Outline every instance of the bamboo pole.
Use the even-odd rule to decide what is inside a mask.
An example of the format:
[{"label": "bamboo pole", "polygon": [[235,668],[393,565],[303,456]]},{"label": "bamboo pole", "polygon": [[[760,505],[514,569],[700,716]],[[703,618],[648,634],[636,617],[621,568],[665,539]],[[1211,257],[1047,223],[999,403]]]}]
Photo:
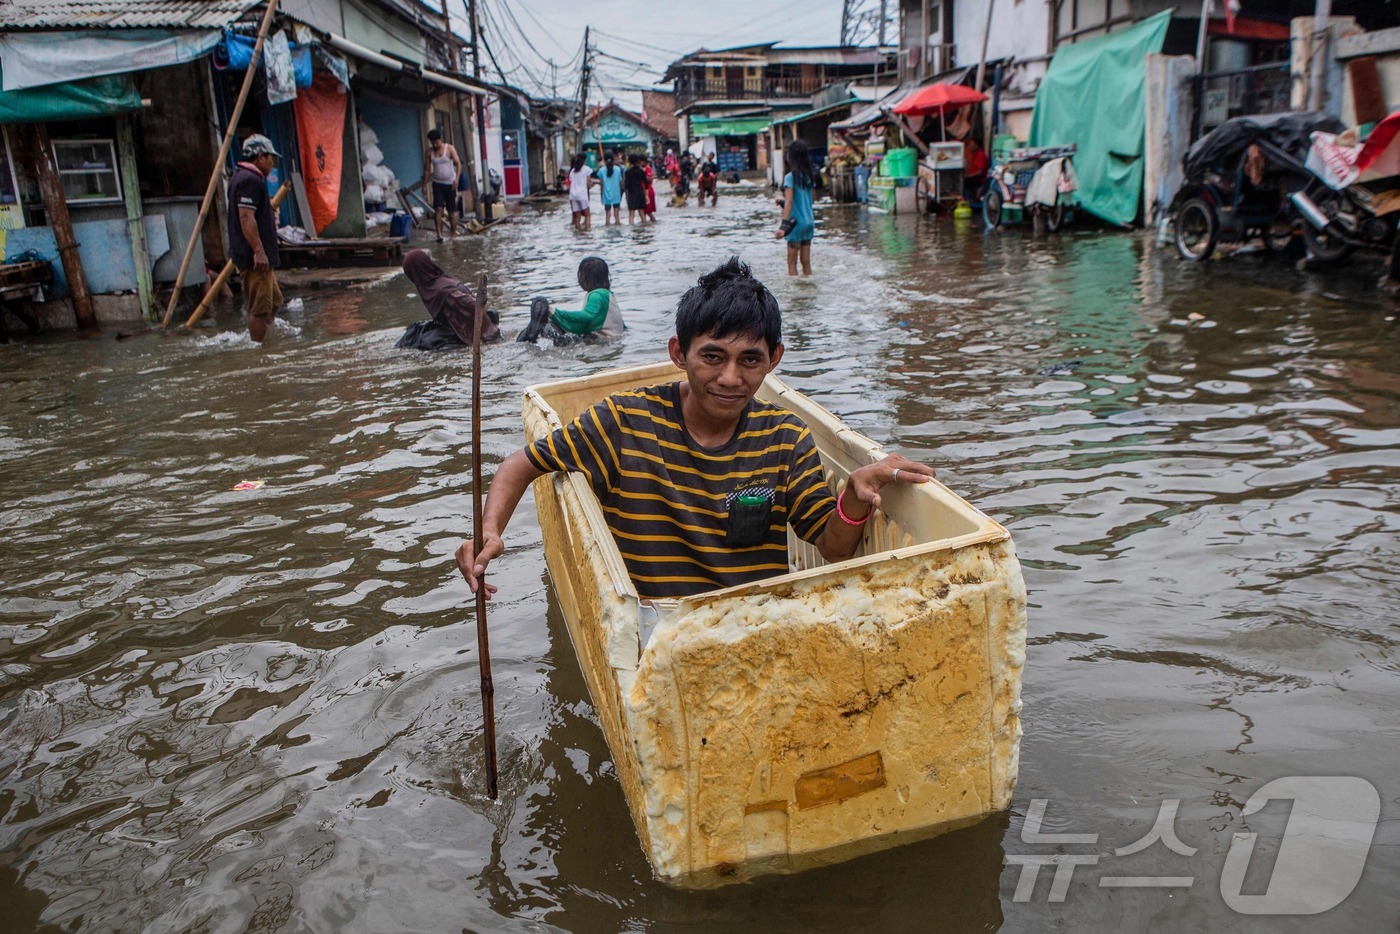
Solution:
[{"label": "bamboo pole", "polygon": [[[189,330],[199,321],[212,304],[218,293],[229,280],[236,269],[235,263],[230,259],[226,263],[195,310],[181,327],[184,330]],[[271,208],[275,213],[291,189],[291,183],[287,180],[271,199]],[[179,283],[175,285],[178,292]]]},{"label": "bamboo pole", "polygon": [[[474,316],[472,356],[472,460],[473,482],[473,536],[479,548],[483,540],[482,513],[481,413],[481,344],[482,322],[486,314],[487,276],[483,273],[478,278]],[[494,801],[498,796],[498,784],[494,714],[494,686],[492,681],[486,609],[486,581],[484,572],[476,588],[476,621],[485,742],[485,754],[488,794]]]},{"label": "bamboo pole", "polygon": [[268,6],[263,18],[239,96],[229,117],[228,126],[208,184],[197,220],[193,227],[175,282],[174,288],[162,321],[162,327],[169,327],[181,289],[181,285],[191,262],[196,243],[196,237],[200,236],[222,176],[222,171],[244,107],[251,91],[261,53],[277,7],[278,0],[267,0]]},{"label": "bamboo pole", "polygon": [[48,221],[53,230],[58,253],[67,280],[78,328],[85,331],[95,330],[97,325],[92,298],[87,286],[83,265],[73,231],[67,203],[54,160],[54,154],[46,123],[35,123],[29,136],[33,145],[34,166]]}]

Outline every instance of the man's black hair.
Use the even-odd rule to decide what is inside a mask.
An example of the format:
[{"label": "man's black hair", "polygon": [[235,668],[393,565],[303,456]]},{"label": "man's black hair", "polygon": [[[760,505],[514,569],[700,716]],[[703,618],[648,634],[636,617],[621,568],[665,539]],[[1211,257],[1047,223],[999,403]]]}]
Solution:
[{"label": "man's black hair", "polygon": [[610,289],[610,271],[606,261],[597,256],[588,256],[581,261],[578,268],[578,281],[580,286],[590,292],[599,289]]},{"label": "man's black hair", "polygon": [[435,128],[428,131],[427,137],[430,142],[434,142],[439,140],[442,138],[442,134],[440,130]]},{"label": "man's black hair", "polygon": [[781,316],[777,300],[763,284],[752,276],[751,269],[735,255],[711,272],[699,278],[697,285],[688,290],[679,301],[676,314],[676,334],[683,353],[688,351],[692,340],[700,335],[719,339],[741,336],[766,342],[771,355],[781,343]]}]

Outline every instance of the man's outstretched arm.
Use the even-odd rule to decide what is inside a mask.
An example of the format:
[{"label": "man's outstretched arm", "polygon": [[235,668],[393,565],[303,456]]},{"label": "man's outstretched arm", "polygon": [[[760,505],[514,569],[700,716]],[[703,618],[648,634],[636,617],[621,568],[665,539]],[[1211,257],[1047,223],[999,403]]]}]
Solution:
[{"label": "man's outstretched arm", "polygon": [[[922,483],[935,478],[934,468],[910,460],[898,454],[890,454],[880,462],[860,467],[851,473],[846,486],[838,500],[838,510],[832,511],[821,533],[813,543],[826,561],[835,562],[846,560],[853,556],[864,532],[865,521],[880,504],[880,492],[885,485],[894,482]],[[849,522],[842,519],[841,512],[845,515]]]},{"label": "man's outstretched arm", "polygon": [[[491,481],[487,498],[483,508],[482,527],[479,542],[468,537],[455,552],[457,566],[473,592],[477,591],[490,562],[504,552],[504,545],[501,536],[526,490],[535,479],[545,475],[530,462],[522,448],[511,454],[500,466]],[[487,598],[496,592],[497,587],[487,584]]]}]

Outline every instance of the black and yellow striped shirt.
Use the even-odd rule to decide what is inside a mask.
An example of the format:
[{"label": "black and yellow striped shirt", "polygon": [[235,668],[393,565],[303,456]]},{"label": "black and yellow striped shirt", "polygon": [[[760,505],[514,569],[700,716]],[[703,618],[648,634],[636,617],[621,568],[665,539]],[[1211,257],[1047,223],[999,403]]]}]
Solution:
[{"label": "black and yellow striped shirt", "polygon": [[[644,600],[685,596],[788,573],[786,526],[790,524],[803,540],[814,541],[835,506],[809,429],[799,417],[784,409],[751,399],[731,440],[719,449],[704,449],[691,438],[683,425],[678,382],[614,394],[582,413],[575,421],[526,447],[526,455],[537,470],[585,472],[596,493],[638,593]],[[753,502],[768,502],[766,531],[759,511],[757,544],[737,546],[729,526],[740,495],[751,512]]]}]

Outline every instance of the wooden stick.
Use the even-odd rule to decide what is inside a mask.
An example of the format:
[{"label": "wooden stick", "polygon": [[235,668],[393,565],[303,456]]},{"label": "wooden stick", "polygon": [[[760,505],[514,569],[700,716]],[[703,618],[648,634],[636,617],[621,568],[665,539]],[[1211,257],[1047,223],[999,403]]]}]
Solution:
[{"label": "wooden stick", "polygon": [[[229,280],[236,269],[235,263],[230,259],[226,263],[195,310],[181,327],[185,330],[189,330],[199,321],[215,300],[219,292]],[[271,208],[275,213],[290,190],[290,182],[285,182],[271,200]],[[177,293],[181,286],[178,280],[175,285]]]},{"label": "wooden stick", "polygon": [[[198,218],[191,231],[182,262],[175,280],[176,286],[173,291],[162,322],[162,327],[169,327],[180,292],[180,286],[190,265],[195,247],[205,223],[221,178],[225,160],[238,127],[238,123],[254,82],[261,53],[279,0],[268,0],[268,6],[263,18],[239,96],[229,118],[227,129],[209,181]],[[236,206],[230,206],[230,210],[237,210]]]},{"label": "wooden stick", "polygon": [[[487,277],[483,272],[478,278],[474,316],[472,356],[472,460],[473,482],[473,535],[479,549],[483,540],[482,527],[481,400],[481,349],[482,321],[486,314],[486,301]],[[486,581],[484,573],[478,583],[476,594],[476,622],[484,728],[488,794],[495,801],[498,796],[498,784],[494,713],[494,689],[491,672],[486,609]]]}]

